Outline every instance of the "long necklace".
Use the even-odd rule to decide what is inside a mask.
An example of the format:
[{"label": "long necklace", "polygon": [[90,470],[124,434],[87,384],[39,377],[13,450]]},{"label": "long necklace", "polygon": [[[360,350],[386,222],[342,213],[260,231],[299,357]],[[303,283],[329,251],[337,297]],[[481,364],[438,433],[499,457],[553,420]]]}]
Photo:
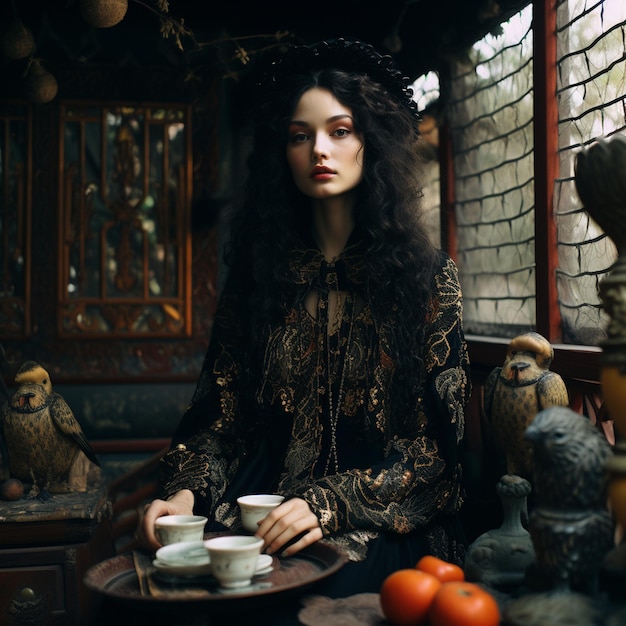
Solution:
[{"label": "long necklace", "polygon": [[[337,445],[337,430],[340,410],[344,399],[346,373],[348,369],[347,365],[354,321],[354,301],[350,295],[346,295],[345,305],[346,309],[350,308],[350,321],[347,339],[343,345],[341,341],[344,311],[342,311],[341,294],[338,288],[336,274],[333,272],[328,274],[328,278],[334,277],[337,296],[337,310],[339,322],[335,332],[334,347],[331,348],[331,338],[329,312],[329,292],[325,292],[325,302],[320,301],[320,306],[326,310],[326,316],[319,316],[321,322],[320,331],[325,333],[325,344],[327,359],[327,379],[330,434],[330,445],[323,475],[328,475],[332,460],[334,473],[339,472],[339,465]],[[340,371],[338,392],[336,402],[333,401],[334,376],[333,354],[335,358],[334,362],[340,365]]]}]

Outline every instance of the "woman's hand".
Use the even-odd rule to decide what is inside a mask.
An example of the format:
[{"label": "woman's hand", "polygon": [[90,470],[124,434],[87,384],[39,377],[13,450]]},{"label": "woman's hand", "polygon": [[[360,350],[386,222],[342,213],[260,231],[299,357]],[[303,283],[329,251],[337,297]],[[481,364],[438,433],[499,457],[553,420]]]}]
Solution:
[{"label": "woman's hand", "polygon": [[[268,555],[279,551],[282,556],[290,556],[324,537],[318,520],[306,501],[300,498],[293,498],[287,500],[271,511],[261,523],[255,535],[265,540],[264,550]],[[289,543],[288,547],[284,548]]]},{"label": "woman's hand", "polygon": [[156,499],[145,507],[143,515],[139,521],[138,526],[135,532],[135,538],[141,546],[151,551],[155,551],[162,547],[155,534],[155,528],[154,523],[157,518],[166,515],[189,515],[193,514],[194,496],[190,490],[181,490],[167,500]]}]

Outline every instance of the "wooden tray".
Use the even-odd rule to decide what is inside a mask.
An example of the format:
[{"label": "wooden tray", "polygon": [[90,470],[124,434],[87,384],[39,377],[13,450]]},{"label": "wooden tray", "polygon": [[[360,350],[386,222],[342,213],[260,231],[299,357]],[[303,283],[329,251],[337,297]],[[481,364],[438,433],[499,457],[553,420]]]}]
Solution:
[{"label": "wooden tray", "polygon": [[255,576],[250,587],[230,590],[220,589],[211,577],[171,581],[162,577],[152,564],[152,556],[142,552],[120,555],[94,565],[86,573],[84,581],[88,588],[113,601],[128,604],[135,608],[164,610],[168,608],[180,608],[182,602],[200,606],[204,612],[223,612],[232,609],[239,611],[272,602],[287,595],[299,594],[307,588],[337,571],[347,562],[347,557],[331,545],[320,541],[295,555],[285,558],[273,557],[273,568],[269,574]]}]

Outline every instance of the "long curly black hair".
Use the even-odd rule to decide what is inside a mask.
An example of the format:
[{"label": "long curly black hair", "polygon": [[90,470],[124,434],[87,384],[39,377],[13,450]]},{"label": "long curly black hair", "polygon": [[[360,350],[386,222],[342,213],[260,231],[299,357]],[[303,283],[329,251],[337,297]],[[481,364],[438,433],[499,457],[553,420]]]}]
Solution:
[{"label": "long curly black hair", "polygon": [[[226,260],[230,265],[237,259],[245,264],[250,282],[247,309],[250,320],[251,345],[263,346],[269,326],[283,318],[298,297],[288,266],[289,252],[302,244],[311,223],[311,201],[297,190],[286,159],[288,121],[301,95],[313,86],[328,89],[345,106],[352,110],[356,130],[364,140],[364,171],[354,210],[355,230],[362,237],[368,282],[366,290],[372,310],[380,325],[385,325],[392,339],[392,357],[398,366],[396,381],[419,380],[423,367],[423,323],[432,289],[434,266],[437,253],[421,221],[420,177],[422,165],[419,148],[419,118],[408,90],[385,56],[381,69],[381,56],[359,43],[356,55],[365,53],[360,66],[353,70],[354,48],[343,65],[335,50],[320,62],[318,57],[299,64],[297,58],[271,75],[270,82],[260,85],[257,113],[253,120],[252,148],[248,158],[248,174],[243,202],[232,222],[232,240],[226,250]],[[389,80],[386,85],[368,71],[373,63]]]}]

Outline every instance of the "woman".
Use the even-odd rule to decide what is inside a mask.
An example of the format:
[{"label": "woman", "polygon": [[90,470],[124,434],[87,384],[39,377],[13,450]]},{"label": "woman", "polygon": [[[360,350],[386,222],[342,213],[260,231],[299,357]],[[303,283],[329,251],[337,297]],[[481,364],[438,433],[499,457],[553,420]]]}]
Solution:
[{"label": "woman", "polygon": [[248,193],[232,229],[228,277],[218,305],[211,340],[192,402],[182,419],[163,462],[163,496],[148,507],[138,532],[145,548],[158,549],[153,526],[158,515],[205,513],[211,521],[206,530],[240,529],[236,497],[245,493],[278,492],[287,498],[263,520],[256,534],[265,539],[265,551],[288,557],[319,540],[331,542],[346,552],[350,562],[327,581],[323,593],[336,597],[378,589],[385,576],[401,567],[411,567],[426,552],[461,564],[465,549],[457,518],[462,502],[459,454],[469,389],[468,360],[462,328],[461,294],[456,269],[450,258],[433,247],[420,221],[418,114],[405,80],[390,61],[362,43],[342,39],[291,48],[261,81],[253,147],[249,160]]}]

